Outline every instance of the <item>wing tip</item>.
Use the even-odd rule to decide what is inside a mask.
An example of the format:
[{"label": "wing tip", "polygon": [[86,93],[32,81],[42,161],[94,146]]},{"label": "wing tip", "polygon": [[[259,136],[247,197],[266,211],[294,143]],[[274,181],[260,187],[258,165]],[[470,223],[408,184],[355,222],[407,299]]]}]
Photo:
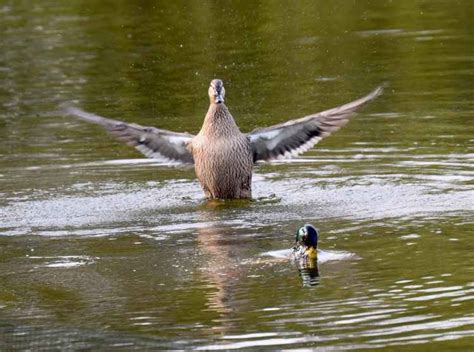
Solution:
[{"label": "wing tip", "polygon": [[63,102],[59,104],[58,105],[56,111],[60,112],[61,113],[69,115],[73,115],[73,110],[75,109],[74,105],[70,102]]},{"label": "wing tip", "polygon": [[92,113],[87,112],[76,107],[70,102],[65,102],[58,105],[58,109],[61,113],[79,118],[86,121],[105,126],[112,125],[116,122],[115,120],[107,119]]},{"label": "wing tip", "polygon": [[383,93],[385,89],[389,85],[388,82],[384,82],[381,84],[370,93],[366,96],[367,101],[373,100],[383,94]]}]

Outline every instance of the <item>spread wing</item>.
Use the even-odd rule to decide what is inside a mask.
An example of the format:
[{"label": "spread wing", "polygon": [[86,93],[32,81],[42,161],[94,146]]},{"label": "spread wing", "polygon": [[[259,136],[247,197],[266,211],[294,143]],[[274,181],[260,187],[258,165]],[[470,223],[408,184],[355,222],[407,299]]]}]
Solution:
[{"label": "spread wing", "polygon": [[98,116],[84,111],[74,107],[64,107],[63,111],[68,114],[99,125],[103,127],[112,135],[131,146],[135,147],[147,157],[169,161],[169,160],[183,163],[194,164],[192,153],[187,149],[187,145],[194,136],[187,133],[178,133],[162,129],[151,127],[146,127],[136,124],[131,124]]},{"label": "spread wing", "polygon": [[254,162],[261,160],[265,161],[293,157],[305,152],[311,148],[323,138],[338,130],[347,123],[357,110],[384,92],[382,87],[379,87],[367,95],[359,99],[344,105],[328,110],[265,128],[254,130],[247,135],[250,141],[254,157]]}]

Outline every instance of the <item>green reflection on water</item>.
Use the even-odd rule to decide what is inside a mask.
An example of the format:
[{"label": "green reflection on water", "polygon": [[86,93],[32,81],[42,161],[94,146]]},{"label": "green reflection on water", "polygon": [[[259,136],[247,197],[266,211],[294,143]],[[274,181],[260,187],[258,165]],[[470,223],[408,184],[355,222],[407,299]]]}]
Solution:
[{"label": "green reflection on water", "polygon": [[[383,348],[401,350],[466,349],[472,345],[472,177],[473,49],[472,2],[466,1],[304,1],[295,3],[275,2],[151,2],[17,1],[0,3],[0,230],[12,236],[0,236],[0,347],[111,348],[115,343],[135,347],[187,348],[286,337],[290,347]],[[256,187],[263,202],[203,204],[192,170],[149,165],[89,164],[101,160],[132,159],[141,155],[106,136],[101,129],[55,114],[56,104],[72,100],[84,108],[109,117],[175,130],[198,132],[207,107],[206,87],[214,76],[225,80],[228,106],[244,132],[347,102],[388,81],[389,87],[383,96],[359,115],[350,125],[307,153],[308,163],[258,166]],[[304,290],[295,268],[288,262],[266,262],[259,257],[262,252],[290,247],[295,228],[310,220],[322,228],[322,247],[356,253],[361,259],[321,265],[319,286]],[[244,337],[253,333],[264,337]]]}]

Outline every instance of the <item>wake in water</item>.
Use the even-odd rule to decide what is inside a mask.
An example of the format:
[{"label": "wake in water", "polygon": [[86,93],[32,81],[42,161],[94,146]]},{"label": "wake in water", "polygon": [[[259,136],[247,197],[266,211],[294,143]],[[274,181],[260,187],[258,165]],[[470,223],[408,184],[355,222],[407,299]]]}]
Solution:
[{"label": "wake in water", "polygon": [[[318,264],[322,264],[331,261],[337,261],[355,259],[359,258],[355,254],[345,251],[323,250],[318,248],[317,253],[317,260]],[[280,249],[282,250],[277,250],[265,252],[260,255],[262,256],[266,256],[275,258],[279,259],[290,260],[295,260],[294,256],[293,249]]]},{"label": "wake in water", "polygon": [[261,254],[261,256],[271,257],[280,260],[285,260],[292,263],[296,266],[303,285],[305,287],[318,285],[320,281],[320,274],[319,265],[331,261],[339,261],[359,258],[356,255],[349,252],[343,251],[324,250],[318,249],[317,252],[317,258],[300,257],[296,255],[294,249],[283,249],[281,250],[270,251]]}]

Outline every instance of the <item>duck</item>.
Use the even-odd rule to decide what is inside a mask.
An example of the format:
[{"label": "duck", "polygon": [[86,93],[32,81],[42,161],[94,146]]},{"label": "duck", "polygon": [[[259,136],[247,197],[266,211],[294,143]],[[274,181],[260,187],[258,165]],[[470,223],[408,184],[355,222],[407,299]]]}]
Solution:
[{"label": "duck", "polygon": [[77,107],[69,105],[61,107],[64,113],[101,126],[113,136],[133,147],[148,157],[178,163],[194,165],[196,175],[207,199],[252,199],[252,176],[254,165],[258,162],[264,162],[298,156],[311,148],[322,139],[343,127],[359,109],[384,92],[381,86],[365,96],[344,105],[264,128],[258,128],[248,133],[242,133],[225,103],[225,88],[222,80],[213,78],[208,89],[208,93],[210,104],[199,133],[195,135],[185,132],[178,132],[115,120],[84,111]]},{"label": "duck", "polygon": [[293,248],[293,259],[307,259],[314,262],[317,258],[317,256],[319,233],[317,229],[313,225],[309,224],[305,224],[296,231],[295,241],[295,245]]}]

